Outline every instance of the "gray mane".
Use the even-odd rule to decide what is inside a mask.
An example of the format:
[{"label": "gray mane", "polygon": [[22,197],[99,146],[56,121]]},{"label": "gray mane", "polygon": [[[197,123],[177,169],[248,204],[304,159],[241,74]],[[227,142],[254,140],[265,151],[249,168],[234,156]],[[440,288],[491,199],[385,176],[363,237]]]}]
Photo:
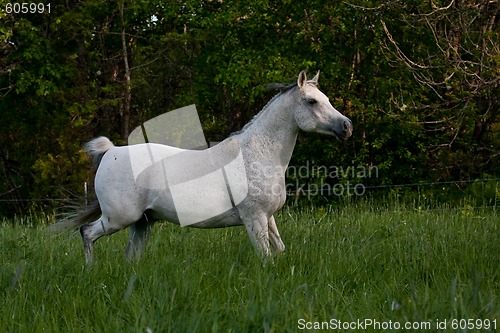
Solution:
[{"label": "gray mane", "polygon": [[287,92],[297,87],[298,85],[297,83],[289,84],[287,85],[279,83],[272,83],[265,85],[266,89],[278,89],[281,91],[273,97],[250,121],[246,124],[244,126],[241,130],[236,131],[230,134],[229,138],[230,137],[240,134],[245,131],[248,127],[252,125],[255,120],[267,109],[270,104],[271,104],[277,99]]}]

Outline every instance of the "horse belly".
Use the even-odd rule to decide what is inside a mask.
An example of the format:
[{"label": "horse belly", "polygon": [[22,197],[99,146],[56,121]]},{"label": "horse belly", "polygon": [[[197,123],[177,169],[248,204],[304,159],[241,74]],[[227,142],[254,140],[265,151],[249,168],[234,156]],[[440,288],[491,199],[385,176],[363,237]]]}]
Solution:
[{"label": "horse belly", "polygon": [[174,185],[169,187],[175,209],[179,222],[183,226],[190,225],[222,216],[233,209],[233,204],[222,170],[220,169],[205,176],[193,179],[187,182]]},{"label": "horse belly", "polygon": [[166,220],[171,223],[197,228],[218,228],[242,225],[238,209],[234,206],[230,206],[227,202],[217,202],[217,200],[200,200],[203,196],[196,198],[192,197],[181,203],[177,196],[177,206],[175,205],[170,191],[166,191],[155,195],[156,198],[148,209],[153,217],[158,220]]},{"label": "horse belly", "polygon": [[[162,199],[158,201],[157,210],[163,210],[164,215],[175,213],[176,221],[183,226],[191,225],[207,221],[217,221],[222,224],[232,224],[239,219],[235,216],[233,208],[246,198],[248,190],[245,168],[241,152],[224,155],[216,152],[183,151],[183,152],[158,161],[145,169],[137,178],[141,185],[161,193]],[[153,181],[157,186],[152,186]]]},{"label": "horse belly", "polygon": [[239,226],[243,225],[242,221],[240,218],[239,212],[237,208],[233,206],[233,208],[221,214],[200,222],[189,225],[189,227],[198,228],[219,228],[235,226]]}]

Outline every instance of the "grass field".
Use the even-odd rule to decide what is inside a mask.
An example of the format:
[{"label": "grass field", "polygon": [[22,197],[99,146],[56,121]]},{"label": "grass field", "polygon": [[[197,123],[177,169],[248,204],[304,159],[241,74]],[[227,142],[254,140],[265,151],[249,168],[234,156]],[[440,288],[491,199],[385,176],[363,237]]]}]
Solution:
[{"label": "grass field", "polygon": [[[204,230],[181,228],[167,223],[157,224],[143,259],[139,263],[129,264],[124,260],[123,253],[129,232],[121,232],[96,242],[97,264],[93,267],[85,267],[81,240],[77,234],[58,236],[50,235],[43,227],[15,226],[7,220],[0,229],[0,249],[2,256],[0,287],[1,297],[0,332],[287,332],[310,331],[365,332],[377,331],[464,332],[500,332],[500,214],[496,209],[448,208],[425,210],[393,204],[381,206],[361,202],[344,208],[320,208],[284,209],[277,215],[277,222],[287,249],[284,253],[267,262],[257,258],[243,228]],[[404,325],[412,325],[414,329],[406,330]]]}]

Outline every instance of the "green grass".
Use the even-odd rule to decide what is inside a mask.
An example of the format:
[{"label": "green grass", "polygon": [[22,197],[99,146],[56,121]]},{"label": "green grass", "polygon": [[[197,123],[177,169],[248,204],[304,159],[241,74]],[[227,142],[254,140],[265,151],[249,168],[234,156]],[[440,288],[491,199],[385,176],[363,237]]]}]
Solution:
[{"label": "green grass", "polygon": [[[287,249],[272,261],[263,261],[256,256],[243,228],[204,230],[181,228],[167,223],[157,224],[144,256],[139,263],[129,264],[124,260],[123,253],[129,232],[121,232],[96,242],[97,264],[93,267],[85,267],[80,235],[53,236],[42,227],[14,226],[6,222],[0,229],[0,250],[2,254],[0,273],[0,331],[6,332],[300,332],[299,323],[327,322],[335,324],[331,319],[348,322],[373,318],[380,324],[414,322],[431,323],[433,329],[420,331],[437,331],[436,322],[446,322],[448,332],[452,332],[452,320],[465,319],[496,320],[497,329],[467,330],[471,332],[497,331],[500,324],[500,222],[498,210],[490,209],[446,209],[420,210],[388,205],[381,207],[360,203],[344,208],[319,208],[285,209],[278,214],[277,222]],[[366,325],[358,329],[333,331],[383,331]]]}]

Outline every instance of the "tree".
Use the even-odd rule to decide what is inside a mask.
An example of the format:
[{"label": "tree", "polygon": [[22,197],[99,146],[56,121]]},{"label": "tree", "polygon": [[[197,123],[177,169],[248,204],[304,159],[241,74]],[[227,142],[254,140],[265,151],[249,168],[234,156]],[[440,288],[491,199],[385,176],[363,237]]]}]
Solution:
[{"label": "tree", "polygon": [[53,198],[66,198],[82,192],[84,181],[90,180],[85,156],[81,150],[81,144],[97,134],[110,136],[118,143],[125,143],[129,132],[132,104],[132,73],[141,66],[134,67],[134,55],[141,54],[140,59],[146,58],[134,34],[138,32],[148,38],[148,18],[142,22],[139,18],[151,3],[132,5],[125,2],[115,3],[95,0],[86,2],[72,1],[52,5],[50,13],[2,13],[1,50],[0,90],[2,122],[6,130],[0,134],[0,166],[5,179],[0,188],[0,196],[14,201],[14,211],[22,212],[29,197],[38,199]]},{"label": "tree", "polygon": [[444,179],[454,179],[476,177],[485,172],[494,173],[498,172],[498,157],[500,150],[498,127],[500,112],[500,31],[498,25],[498,17],[500,2],[487,0],[477,1],[465,1],[451,0],[443,4],[437,1],[426,2],[419,5],[411,3],[403,6],[405,10],[397,12],[398,19],[387,22],[383,16],[380,20],[387,38],[383,46],[395,66],[402,66],[403,70],[411,74],[418,89],[412,89],[405,85],[393,99],[397,111],[392,114],[397,117],[406,117],[410,114],[416,115],[414,122],[423,126],[427,135],[426,150],[430,155],[431,169],[438,171],[437,177]]},{"label": "tree", "polygon": [[333,105],[354,121],[354,136],[346,143],[302,133],[292,162],[300,166],[312,161],[317,165],[379,167],[379,178],[364,180],[374,185],[410,183],[431,179],[459,180],[499,173],[499,41],[497,0],[408,2],[375,0],[328,2],[316,0],[294,1],[259,0],[250,2],[224,1],[174,0],[167,3],[158,0],[134,1],[71,0],[53,5],[50,13],[19,14],[0,12],[0,113],[3,130],[0,134],[0,199],[17,200],[15,205],[0,203],[1,212],[21,212],[27,207],[24,199],[71,198],[82,192],[83,183],[92,181],[86,158],[80,147],[82,143],[98,135],[107,135],[117,144],[125,144],[130,130],[159,114],[190,104],[196,104],[208,141],[220,141],[249,121],[277,91],[266,90],[266,84],[275,82],[292,83],[301,69],[321,70],[320,87],[331,99]]}]

